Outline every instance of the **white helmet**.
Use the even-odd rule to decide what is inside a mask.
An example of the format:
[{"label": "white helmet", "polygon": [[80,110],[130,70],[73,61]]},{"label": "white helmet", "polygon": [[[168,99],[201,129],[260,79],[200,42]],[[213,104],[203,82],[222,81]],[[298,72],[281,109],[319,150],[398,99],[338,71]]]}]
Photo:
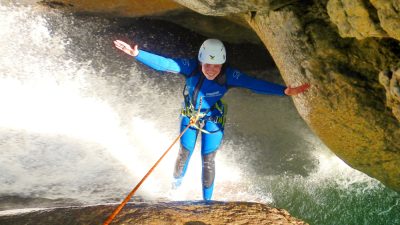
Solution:
[{"label": "white helmet", "polygon": [[216,39],[206,39],[208,40],[204,41],[200,48],[198,56],[198,60],[203,63],[212,64],[221,64],[225,63],[226,59],[226,52],[225,48],[223,44],[220,40]]}]

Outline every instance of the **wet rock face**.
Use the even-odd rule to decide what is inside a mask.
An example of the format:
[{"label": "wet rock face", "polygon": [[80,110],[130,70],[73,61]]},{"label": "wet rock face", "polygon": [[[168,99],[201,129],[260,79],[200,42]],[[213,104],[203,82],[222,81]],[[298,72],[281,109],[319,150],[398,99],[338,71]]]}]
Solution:
[{"label": "wet rock face", "polygon": [[[227,203],[221,202],[212,202],[208,203],[202,202],[171,202],[167,203],[147,204],[148,203],[133,204],[129,204],[123,208],[111,224],[127,224],[168,225],[172,224],[183,225],[206,225],[211,224],[216,225],[239,224],[259,224],[306,225],[306,223],[289,215],[286,210],[272,208],[265,205],[256,203],[234,202]],[[21,225],[54,224],[52,225],[102,224],[115,209],[117,205],[108,205],[106,206],[74,207],[64,208],[59,208],[37,211],[21,215],[0,216],[0,224],[5,225]]]}]

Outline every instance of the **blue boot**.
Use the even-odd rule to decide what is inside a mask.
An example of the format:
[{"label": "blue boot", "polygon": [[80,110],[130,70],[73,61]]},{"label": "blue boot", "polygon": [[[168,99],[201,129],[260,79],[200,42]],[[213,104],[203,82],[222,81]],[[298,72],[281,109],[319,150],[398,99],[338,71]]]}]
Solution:
[{"label": "blue boot", "polygon": [[175,178],[173,182],[172,183],[172,188],[173,190],[177,190],[181,185],[183,178],[183,177],[179,178]]},{"label": "blue boot", "polygon": [[214,182],[213,182],[210,187],[207,187],[203,186],[203,200],[208,201],[210,201],[212,197],[214,186]]}]

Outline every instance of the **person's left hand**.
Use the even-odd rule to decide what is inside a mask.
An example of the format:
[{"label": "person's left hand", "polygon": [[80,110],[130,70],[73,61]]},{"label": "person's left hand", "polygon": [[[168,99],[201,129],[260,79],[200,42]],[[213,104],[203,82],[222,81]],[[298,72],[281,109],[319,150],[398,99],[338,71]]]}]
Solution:
[{"label": "person's left hand", "polygon": [[114,41],[115,47],[116,47],[121,50],[127,54],[136,57],[139,53],[138,46],[136,43],[133,47],[133,48],[128,44],[120,40],[116,40]]},{"label": "person's left hand", "polygon": [[305,83],[305,84],[295,87],[291,87],[289,86],[284,90],[285,94],[291,96],[299,94],[304,92],[308,89],[310,88],[310,84],[309,83]]}]

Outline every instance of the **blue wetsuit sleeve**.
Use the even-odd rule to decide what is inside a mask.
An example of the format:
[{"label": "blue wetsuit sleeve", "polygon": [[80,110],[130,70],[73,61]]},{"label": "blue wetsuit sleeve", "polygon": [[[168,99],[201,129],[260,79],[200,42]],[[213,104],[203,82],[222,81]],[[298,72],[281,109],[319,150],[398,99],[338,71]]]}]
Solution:
[{"label": "blue wetsuit sleeve", "polygon": [[197,60],[193,59],[178,59],[168,58],[151,53],[143,50],[139,50],[139,53],[135,58],[142,63],[156,70],[160,71],[176,73],[179,73],[184,75],[187,76],[192,73],[192,72],[197,66]]},{"label": "blue wetsuit sleeve", "polygon": [[277,84],[254,78],[243,73],[238,70],[233,69],[228,67],[226,73],[227,79],[227,83],[228,87],[240,87],[250,89],[252,92],[260,94],[271,94],[276,95],[285,96],[284,89],[285,91],[286,87],[282,85]]}]

